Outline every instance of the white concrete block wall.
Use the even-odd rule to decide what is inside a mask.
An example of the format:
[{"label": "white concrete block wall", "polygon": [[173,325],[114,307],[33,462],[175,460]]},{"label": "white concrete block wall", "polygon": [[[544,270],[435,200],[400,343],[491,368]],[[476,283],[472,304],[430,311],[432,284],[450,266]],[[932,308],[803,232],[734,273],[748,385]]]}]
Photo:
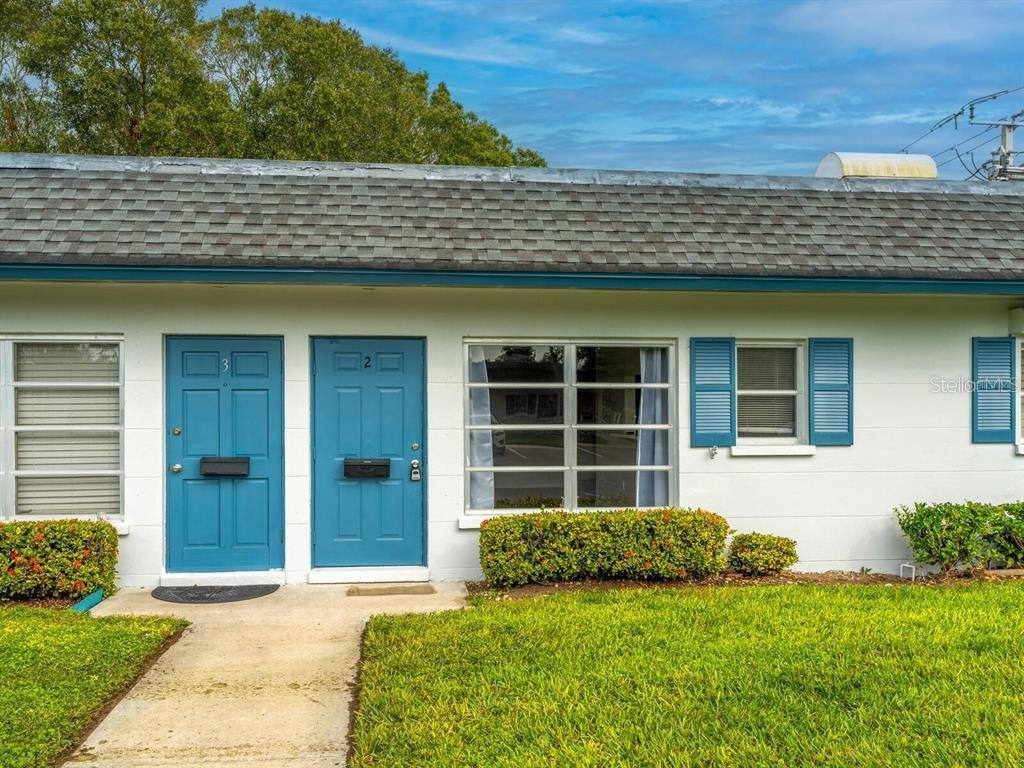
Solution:
[{"label": "white concrete block wall", "polygon": [[[368,288],[336,286],[0,283],[0,333],[116,333],[125,336],[125,525],[120,566],[123,584],[156,585],[163,571],[164,472],[163,349],[165,334],[283,335],[285,354],[285,569],[289,580],[306,580],[310,567],[310,336],[425,336],[427,340],[427,391],[428,563],[432,579],[478,577],[476,531],[458,528],[464,512],[463,345],[465,337],[568,339],[664,340],[676,346],[679,504],[702,506],[725,515],[736,529],[774,532],[796,537],[803,569],[869,568],[892,571],[908,555],[892,514],[893,505],[921,500],[1007,500],[1024,498],[1024,461],[1010,445],[972,445],[968,393],[933,393],[931,378],[970,379],[970,337],[1007,334],[1010,300],[984,297],[835,296],[481,289]],[[735,336],[741,339],[803,339],[813,335],[854,337],[855,445],[848,447],[819,447],[811,457],[738,457],[689,447],[688,341],[691,336]]]}]

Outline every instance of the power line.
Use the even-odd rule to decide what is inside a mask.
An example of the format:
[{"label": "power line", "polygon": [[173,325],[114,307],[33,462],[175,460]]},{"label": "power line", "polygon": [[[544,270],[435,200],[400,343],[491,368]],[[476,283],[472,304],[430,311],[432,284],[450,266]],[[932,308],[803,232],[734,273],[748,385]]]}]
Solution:
[{"label": "power line", "polygon": [[[966,153],[971,153],[999,137],[994,135],[989,137],[968,149],[963,150]],[[936,165],[938,169],[945,165],[952,162],[958,158],[956,157],[951,157]],[[950,148],[959,156],[959,152],[955,146]]]},{"label": "power line", "polygon": [[912,147],[936,131],[952,122],[955,123],[968,112],[972,120],[974,108],[977,104],[995,100],[1007,95],[1024,90],[1024,85],[1013,88],[999,91],[972,99],[965,104],[958,110],[937,121],[929,130],[901,149],[900,153],[905,153]]},{"label": "power line", "polygon": [[932,155],[932,157],[936,159],[942,155],[953,151],[957,148],[991,131],[995,130],[996,126],[989,126],[983,130],[939,152]]},{"label": "power line", "polygon": [[980,168],[974,163],[973,154],[972,152],[970,156],[971,162],[974,167],[973,173],[970,168],[968,168],[959,151],[954,148],[954,152],[956,152],[956,157],[960,162],[964,169],[969,175],[964,180],[966,181],[974,179],[979,174],[980,174],[987,164],[985,162]]}]

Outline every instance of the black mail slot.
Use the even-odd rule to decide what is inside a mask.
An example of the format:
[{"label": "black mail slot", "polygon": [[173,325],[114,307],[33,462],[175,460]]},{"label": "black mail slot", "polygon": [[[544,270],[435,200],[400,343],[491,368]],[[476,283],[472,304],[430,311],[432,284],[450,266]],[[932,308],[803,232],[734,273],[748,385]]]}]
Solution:
[{"label": "black mail slot", "polygon": [[345,458],[344,463],[344,476],[348,478],[390,478],[390,458]]},{"label": "black mail slot", "polygon": [[200,462],[200,476],[240,476],[244,477],[249,475],[249,457],[201,457]]}]

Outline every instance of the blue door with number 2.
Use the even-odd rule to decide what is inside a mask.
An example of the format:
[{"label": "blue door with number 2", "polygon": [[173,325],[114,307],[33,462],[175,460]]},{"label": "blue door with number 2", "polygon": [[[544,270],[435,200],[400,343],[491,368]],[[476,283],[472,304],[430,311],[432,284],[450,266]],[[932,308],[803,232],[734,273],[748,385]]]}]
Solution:
[{"label": "blue door with number 2", "polygon": [[[379,338],[318,338],[313,343],[313,481],[314,510],[313,563],[317,567],[348,566],[420,565],[424,563],[424,344],[422,340]],[[375,473],[361,474],[346,465],[346,460],[369,460],[377,466]]]},{"label": "blue door with number 2", "polygon": [[[282,342],[280,338],[194,336],[168,338],[166,347],[167,491],[167,570],[171,572],[200,572],[262,570],[283,567],[283,459]],[[234,458],[232,474],[208,460],[219,458]]]}]

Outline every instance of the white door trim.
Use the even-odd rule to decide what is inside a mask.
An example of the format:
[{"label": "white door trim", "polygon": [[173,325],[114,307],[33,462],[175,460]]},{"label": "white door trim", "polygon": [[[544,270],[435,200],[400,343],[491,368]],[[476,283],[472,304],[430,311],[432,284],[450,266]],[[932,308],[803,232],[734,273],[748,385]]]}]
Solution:
[{"label": "white door trim", "polygon": [[280,569],[261,571],[205,572],[179,573],[165,573],[160,576],[160,586],[176,587],[201,585],[206,586],[277,585],[284,585],[286,581],[285,571]]},{"label": "white door trim", "polygon": [[378,567],[334,567],[314,568],[309,571],[308,582],[314,584],[380,583],[399,582],[429,582],[429,568],[422,566],[380,566]]}]

